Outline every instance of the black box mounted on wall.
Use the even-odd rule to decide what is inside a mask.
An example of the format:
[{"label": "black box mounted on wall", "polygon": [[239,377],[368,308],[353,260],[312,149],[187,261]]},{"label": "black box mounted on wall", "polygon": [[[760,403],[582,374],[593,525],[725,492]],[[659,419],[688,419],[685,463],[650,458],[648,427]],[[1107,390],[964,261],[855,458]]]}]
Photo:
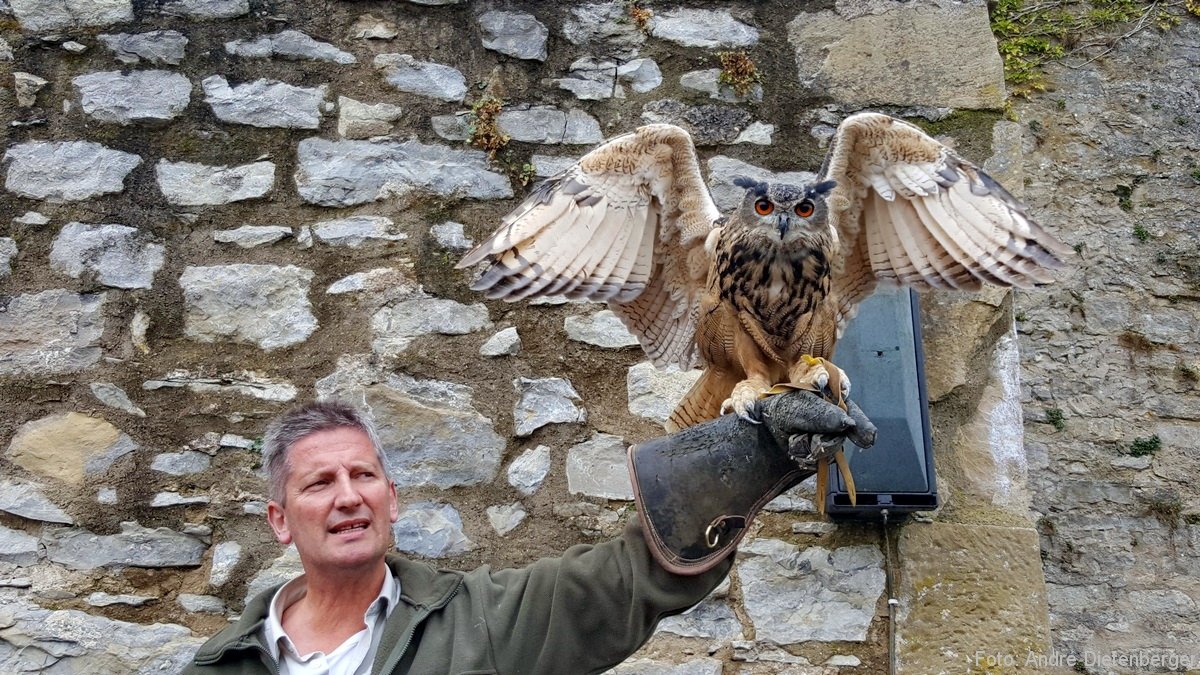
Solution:
[{"label": "black box mounted on wall", "polygon": [[907,289],[883,287],[867,298],[839,341],[833,361],[845,371],[851,380],[851,396],[878,428],[876,445],[865,451],[847,441],[845,450],[856,486],[857,505],[851,505],[849,495],[837,470],[831,470],[828,491],[824,496],[827,514],[834,519],[882,520],[882,512],[887,509],[889,521],[916,511],[934,510],[938,503],[929,420],[917,294]]}]

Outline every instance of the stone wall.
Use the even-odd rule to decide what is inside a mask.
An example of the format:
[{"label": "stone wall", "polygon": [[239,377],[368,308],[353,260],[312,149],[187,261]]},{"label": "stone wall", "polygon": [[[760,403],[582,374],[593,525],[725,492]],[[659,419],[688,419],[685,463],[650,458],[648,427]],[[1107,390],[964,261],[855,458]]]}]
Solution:
[{"label": "stone wall", "polygon": [[[1029,197],[1049,229],[1088,246],[1062,288],[1017,297],[1019,341],[1009,294],[926,298],[924,322],[944,510],[883,537],[878,526],[828,524],[813,514],[811,486],[775,503],[744,546],[731,581],[689,615],[671,620],[619,673],[884,673],[888,649],[884,568],[888,550],[896,559],[902,672],[962,672],[976,667],[975,650],[1026,654],[1077,648],[1108,639],[1106,622],[1134,645],[1167,626],[1183,639],[1194,616],[1194,533],[1188,434],[1196,434],[1196,228],[1182,172],[1195,148],[1195,90],[1161,85],[1155,145],[1122,140],[1100,154],[1086,138],[1100,123],[1134,136],[1134,111],[1109,113],[1093,82],[1121,78],[1097,65],[1075,73],[1077,92],[1027,105],[1039,127],[1002,121],[1003,77],[983,2],[756,2],[646,3],[655,15],[641,28],[625,3],[254,0],[0,0],[0,117],[6,136],[0,208],[0,496],[0,672],[173,672],[258,589],[298,572],[298,559],[270,538],[256,450],[264,421],[296,400],[338,395],[367,406],[380,424],[405,511],[395,529],[398,548],[455,567],[517,565],[616,533],[632,513],[622,456],[626,445],[652,436],[694,374],[654,371],[612,314],[593,304],[500,305],[474,295],[453,263],[530,189],[533,177],[554,174],[599,141],[649,121],[675,121],[694,132],[717,202],[732,196],[731,175],[815,170],[838,121],[861,108],[885,110],[920,122]],[[488,95],[504,101],[498,128],[512,140],[495,160],[469,145],[471,107]],[[760,66],[763,81],[742,96],[717,82],[717,51],[744,48]],[[1116,446],[1156,432],[1163,446],[1150,461],[1118,455]],[[1145,244],[1128,239],[1127,213],[1110,210],[1123,193],[1152,236]],[[1194,58],[1194,24],[1171,56],[1153,61],[1165,73]],[[1049,616],[1031,507],[1039,515],[1049,588]],[[1169,486],[1186,508],[1145,510]],[[1049,401],[1066,413],[1062,433],[1042,424]],[[1095,383],[1079,376],[1078,362],[1105,364]],[[1133,163],[1134,149],[1154,147],[1159,165]],[[1130,282],[1135,259],[1162,273]],[[1034,451],[1028,464],[1022,439],[1021,400]],[[1120,333],[1135,318],[1140,339]]]}]

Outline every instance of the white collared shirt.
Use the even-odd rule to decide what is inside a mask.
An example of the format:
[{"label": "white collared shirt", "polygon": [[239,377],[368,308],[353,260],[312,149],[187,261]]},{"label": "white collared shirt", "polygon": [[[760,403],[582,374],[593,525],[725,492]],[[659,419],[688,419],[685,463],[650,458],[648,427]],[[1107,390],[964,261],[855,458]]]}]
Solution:
[{"label": "white collared shirt", "polygon": [[319,650],[301,656],[282,625],[281,620],[285,610],[292,604],[305,596],[307,592],[306,576],[302,575],[281,587],[272,597],[268,616],[262,629],[266,644],[278,666],[280,675],[367,675],[377,652],[386,620],[399,600],[400,594],[399,585],[388,569],[378,596],[368,607],[363,617],[364,629],[353,635],[327,655]]}]

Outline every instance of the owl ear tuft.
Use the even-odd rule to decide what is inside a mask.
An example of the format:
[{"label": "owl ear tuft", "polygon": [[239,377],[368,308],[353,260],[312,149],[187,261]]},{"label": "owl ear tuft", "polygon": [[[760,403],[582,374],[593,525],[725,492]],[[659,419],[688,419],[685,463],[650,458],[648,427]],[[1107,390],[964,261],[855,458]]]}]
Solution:
[{"label": "owl ear tuft", "polygon": [[827,195],[832,189],[836,187],[837,182],[833,180],[829,180],[817,184],[808,189],[812,196],[818,196],[818,197]]},{"label": "owl ear tuft", "polygon": [[768,184],[746,176],[739,176],[733,178],[733,185],[749,190],[753,190],[759,196],[767,194]]}]

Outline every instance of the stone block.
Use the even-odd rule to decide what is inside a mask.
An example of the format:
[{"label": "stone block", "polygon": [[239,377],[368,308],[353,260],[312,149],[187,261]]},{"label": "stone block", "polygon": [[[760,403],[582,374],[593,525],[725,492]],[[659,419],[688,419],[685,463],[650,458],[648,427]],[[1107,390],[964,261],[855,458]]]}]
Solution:
[{"label": "stone block", "polygon": [[[988,655],[1011,655],[1017,665],[1024,666],[1028,654],[1045,654],[1050,648],[1047,601],[1037,534],[1033,529],[939,523],[915,523],[902,528],[899,539],[898,634],[900,673],[917,674],[980,672],[974,660],[977,653]],[[1025,668],[1010,672],[1033,673],[1041,670]]]},{"label": "stone block", "polygon": [[100,339],[103,335],[105,295],[99,294],[76,294],[59,288],[34,294],[19,295],[9,299],[4,312],[0,313],[0,375],[46,375],[76,372],[94,366],[101,357]]},{"label": "stone block", "polygon": [[100,144],[86,141],[32,141],[12,146],[4,155],[4,162],[10,162],[4,187],[18,196],[55,202],[64,202],[84,200],[110,193],[118,193],[124,191],[124,178],[143,161],[138,155],[110,149]]},{"label": "stone block", "polygon": [[11,461],[25,469],[43,476],[76,485],[82,484],[86,475],[100,473],[108,469],[116,459],[134,450],[136,446],[130,437],[105,420],[74,412],[55,414],[27,422],[19,427],[11,440],[6,454]]},{"label": "stone block", "polygon": [[308,293],[313,274],[311,270],[290,266],[236,264],[210,267],[187,267],[179,279],[184,298],[185,335],[203,342],[229,341],[252,344],[264,350],[271,350],[289,346],[305,341],[318,327],[317,320],[312,313]]},{"label": "stone block", "polygon": [[913,106],[938,106],[974,109],[1001,109],[1005,95],[1003,68],[989,21],[986,3],[980,0],[957,3],[941,3],[931,0],[904,2],[898,0],[860,1],[845,0],[836,4],[836,9],[800,13],[788,26],[788,41],[794,50],[801,85],[839,103],[859,107],[882,105]]}]

